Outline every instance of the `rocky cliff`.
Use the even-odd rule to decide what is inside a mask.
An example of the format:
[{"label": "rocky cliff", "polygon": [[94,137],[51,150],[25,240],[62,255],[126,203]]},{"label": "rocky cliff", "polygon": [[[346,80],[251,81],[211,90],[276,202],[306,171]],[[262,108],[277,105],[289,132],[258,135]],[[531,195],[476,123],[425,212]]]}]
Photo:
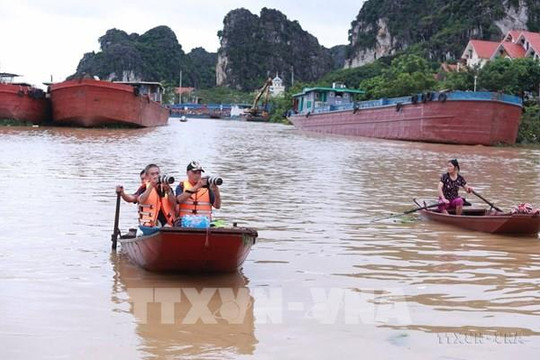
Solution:
[{"label": "rocky cliff", "polygon": [[469,39],[499,40],[509,29],[528,29],[532,31],[540,31],[540,3],[536,0],[373,0],[368,0],[352,23],[349,33],[349,43],[345,67],[359,67],[381,57],[392,55],[413,46],[425,56],[434,60],[442,61],[459,58]]},{"label": "rocky cliff", "polygon": [[272,77],[278,74],[284,81],[286,85],[290,84],[290,79],[294,76],[295,81],[315,81],[334,67],[334,61],[329,50],[321,46],[316,38],[303,30],[298,22],[288,20],[286,16],[277,10],[263,8],[258,16],[245,9],[237,9],[230,12],[225,16],[223,29],[218,33],[221,47],[218,51],[218,57],[216,69],[216,77],[217,85],[230,87],[242,90],[253,90],[261,87],[267,77]]},{"label": "rocky cliff", "polygon": [[86,53],[80,61],[76,73],[72,77],[88,74],[105,80],[114,81],[166,81],[172,83],[178,83],[181,70],[183,74],[183,86],[194,86],[200,88],[206,88],[215,86],[215,64],[217,60],[217,54],[208,53],[202,48],[193,49],[189,54],[185,54],[173,31],[168,26],[158,26],[141,35],[135,33],[129,34],[121,30],[115,29],[108,30],[99,40],[101,51],[97,52]]}]

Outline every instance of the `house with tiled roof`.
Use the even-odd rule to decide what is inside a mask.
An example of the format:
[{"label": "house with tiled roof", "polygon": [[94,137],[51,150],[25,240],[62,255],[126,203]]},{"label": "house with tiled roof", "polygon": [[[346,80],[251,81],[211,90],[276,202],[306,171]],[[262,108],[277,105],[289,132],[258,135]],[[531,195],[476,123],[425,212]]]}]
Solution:
[{"label": "house with tiled roof", "polygon": [[490,60],[495,51],[499,45],[498,42],[479,40],[469,40],[469,41],[461,57],[466,60],[466,65],[471,68],[478,66],[482,67]]},{"label": "house with tiled roof", "polygon": [[506,35],[501,42],[486,41],[480,40],[470,40],[461,57],[466,63],[468,67],[483,66],[489,61],[499,57],[514,59],[519,58],[530,57],[536,59],[540,59],[540,33],[536,33],[519,30],[510,30]]},{"label": "house with tiled roof", "polygon": [[508,58],[512,59],[525,57],[526,50],[520,45],[509,41],[502,41],[497,47],[495,51],[490,58],[490,61],[498,57]]},{"label": "house with tiled roof", "polygon": [[535,33],[531,32],[523,31],[518,37],[515,43],[522,47],[525,51],[525,55],[522,57],[531,57],[535,59],[540,59],[540,33]]}]

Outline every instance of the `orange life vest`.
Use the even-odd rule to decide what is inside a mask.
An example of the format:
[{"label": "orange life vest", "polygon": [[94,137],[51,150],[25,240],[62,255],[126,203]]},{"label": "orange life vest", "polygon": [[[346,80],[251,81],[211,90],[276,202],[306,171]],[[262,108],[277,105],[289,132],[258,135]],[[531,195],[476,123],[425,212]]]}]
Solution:
[{"label": "orange life vest", "polygon": [[[195,215],[208,216],[211,220],[212,212],[212,206],[210,202],[210,190],[207,188],[199,188],[198,191],[191,195],[190,197],[180,204],[179,209],[179,216],[181,217],[185,215]],[[183,181],[183,191],[190,190],[194,187],[187,181]]]},{"label": "orange life vest", "polygon": [[140,225],[147,226],[156,226],[160,210],[165,217],[169,225],[173,225],[176,218],[174,208],[170,204],[168,198],[168,193],[163,198],[158,195],[157,189],[153,188],[149,196],[144,204],[139,204],[139,221]]}]

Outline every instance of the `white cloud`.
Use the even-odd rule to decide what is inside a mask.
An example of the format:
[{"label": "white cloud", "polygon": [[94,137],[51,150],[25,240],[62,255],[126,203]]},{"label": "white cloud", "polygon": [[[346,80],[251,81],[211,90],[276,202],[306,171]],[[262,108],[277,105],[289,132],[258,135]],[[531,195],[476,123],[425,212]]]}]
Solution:
[{"label": "white cloud", "polygon": [[25,76],[21,80],[38,84],[44,81],[50,81],[51,74],[54,81],[60,81],[76,71],[77,66],[84,53],[99,50],[98,38],[111,28],[116,28],[130,33],[134,32],[141,34],[156,26],[163,25],[169,26],[175,33],[184,51],[188,52],[194,47],[202,47],[211,52],[216,52],[220,44],[216,33],[223,28],[223,19],[229,11],[243,7],[258,15],[263,7],[280,10],[290,20],[297,20],[302,28],[318,38],[321,45],[328,47],[340,44],[346,44],[350,25],[361,8],[363,1],[343,0],[331,8],[332,3],[327,1],[296,2],[288,0],[247,1],[229,0],[132,0],[128,1],[118,0],[69,1],[65,0],[0,0],[1,5],[0,18],[0,33],[3,34],[0,46],[0,72],[14,72]]}]

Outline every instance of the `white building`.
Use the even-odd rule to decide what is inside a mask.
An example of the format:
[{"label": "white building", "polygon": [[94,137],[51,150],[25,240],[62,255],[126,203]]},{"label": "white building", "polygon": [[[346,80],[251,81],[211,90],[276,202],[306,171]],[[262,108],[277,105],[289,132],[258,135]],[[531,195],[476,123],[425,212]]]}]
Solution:
[{"label": "white building", "polygon": [[283,84],[283,80],[276,73],[276,77],[272,80],[272,84],[269,88],[269,91],[272,97],[275,97],[280,95],[284,93],[285,89],[284,85]]}]

